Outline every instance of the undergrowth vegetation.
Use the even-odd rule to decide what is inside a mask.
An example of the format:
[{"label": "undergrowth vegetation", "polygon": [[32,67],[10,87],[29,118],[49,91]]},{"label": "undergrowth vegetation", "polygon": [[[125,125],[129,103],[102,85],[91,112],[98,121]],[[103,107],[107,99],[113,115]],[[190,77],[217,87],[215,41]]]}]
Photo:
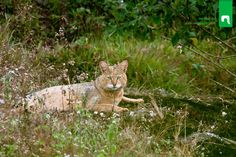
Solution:
[{"label": "undergrowth vegetation", "polygon": [[[84,1],[66,2],[38,0],[34,2],[22,0],[18,2],[5,2],[5,13],[0,25],[0,157],[23,156],[62,156],[67,157],[78,156],[95,156],[99,157],[112,156],[187,156],[234,156],[236,149],[236,125],[236,107],[235,94],[236,86],[235,37],[235,29],[219,31],[217,27],[210,27],[212,23],[203,28],[208,29],[199,31],[198,26],[181,25],[180,21],[184,19],[188,22],[195,22],[193,16],[200,17],[202,13],[196,11],[197,7],[204,8],[199,1],[191,1],[190,11],[195,11],[199,14],[187,17],[179,16],[187,10],[181,5],[190,5],[181,1],[171,2],[167,0],[159,3],[155,1],[137,1],[137,3],[119,1],[115,2],[111,1]],[[122,114],[90,112],[80,108],[69,112],[51,112],[35,114],[24,111],[18,112],[17,107],[21,105],[21,101],[27,94],[47,87],[64,84],[80,83],[94,80],[100,73],[98,65],[101,60],[114,64],[125,59],[129,60],[128,75],[128,86],[124,93],[133,97],[141,97],[145,99],[145,103],[136,105],[124,103],[119,104],[131,110]],[[210,10],[209,14],[214,14],[215,6],[205,9],[204,13]],[[212,31],[214,34],[203,35],[207,31]],[[168,20],[179,17],[171,24]],[[220,36],[221,40],[215,40],[216,35]],[[172,6],[171,10],[164,5]]]}]

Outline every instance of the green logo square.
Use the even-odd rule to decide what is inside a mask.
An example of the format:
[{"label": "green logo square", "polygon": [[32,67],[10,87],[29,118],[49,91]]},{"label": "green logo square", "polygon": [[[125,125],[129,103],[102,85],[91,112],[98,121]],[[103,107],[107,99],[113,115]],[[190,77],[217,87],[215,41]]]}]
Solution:
[{"label": "green logo square", "polygon": [[233,0],[219,0],[219,27],[232,27],[233,25]]}]

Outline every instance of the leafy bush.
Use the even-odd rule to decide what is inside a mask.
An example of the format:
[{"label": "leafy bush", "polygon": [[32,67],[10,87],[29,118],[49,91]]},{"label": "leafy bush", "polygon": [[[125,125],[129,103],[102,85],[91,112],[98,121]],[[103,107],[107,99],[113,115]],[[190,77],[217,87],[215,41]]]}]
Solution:
[{"label": "leafy bush", "polygon": [[84,36],[91,37],[99,37],[104,31],[110,35],[116,33],[120,34],[133,35],[142,39],[155,39],[159,34],[161,30],[165,36],[170,36],[174,45],[180,42],[182,45],[196,45],[198,40],[204,38],[219,37],[223,40],[235,36],[235,31],[225,28],[221,30],[218,26],[218,4],[214,1],[190,0],[178,0],[174,1],[170,0],[157,1],[153,0],[141,1],[142,0],[130,1],[124,1],[120,0],[114,1],[109,0],[95,1],[97,0],[89,1],[84,0],[68,1],[62,1],[48,0],[26,1],[23,0],[19,1],[5,1],[2,5],[8,9],[4,10],[5,13],[16,15],[12,19],[11,29],[14,30],[13,35],[14,39],[22,39],[28,42],[38,42],[41,40],[47,40],[49,44],[51,39],[57,39],[61,40],[62,37],[69,41],[76,40]]},{"label": "leafy bush", "polygon": [[[89,156],[166,156],[210,156],[235,154],[235,148],[228,147],[227,143],[210,139],[206,141],[202,132],[213,132],[227,138],[235,140],[235,95],[236,79],[235,44],[235,29],[219,29],[217,25],[217,3],[212,1],[192,0],[158,0],[137,0],[133,1],[111,0],[92,1],[82,0],[65,1],[51,0],[29,0],[7,1],[0,2],[0,18],[0,117],[0,156]],[[31,114],[25,112],[19,115],[11,110],[11,106],[22,105],[18,102],[30,92],[57,85],[76,83],[94,80],[99,74],[98,62],[102,60],[114,64],[124,59],[129,59],[128,78],[128,88],[125,95],[139,96],[145,99],[145,104],[136,105],[121,103],[121,106],[128,106],[131,111],[123,115],[96,113],[89,112],[79,109],[75,112],[65,113],[53,113]],[[203,141],[196,142],[190,138],[198,134],[203,135]],[[158,105],[164,117],[159,118]]]}]

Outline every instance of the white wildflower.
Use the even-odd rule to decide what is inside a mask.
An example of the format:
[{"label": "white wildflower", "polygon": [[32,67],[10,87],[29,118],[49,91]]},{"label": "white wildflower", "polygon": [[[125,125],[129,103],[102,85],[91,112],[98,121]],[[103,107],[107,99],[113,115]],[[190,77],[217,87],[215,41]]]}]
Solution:
[{"label": "white wildflower", "polygon": [[105,117],[105,115],[102,111],[100,114],[101,117]]},{"label": "white wildflower", "polygon": [[46,120],[50,119],[51,115],[50,117],[50,114],[46,113],[48,114],[45,114],[45,119],[48,119]]},{"label": "white wildflower", "polygon": [[151,117],[155,117],[156,115],[156,113],[152,111],[149,112],[149,113]]},{"label": "white wildflower", "polygon": [[178,45],[177,48],[178,49],[182,49],[182,45]]},{"label": "white wildflower", "polygon": [[117,113],[113,113],[113,117],[116,117],[114,118],[121,116]]},{"label": "white wildflower", "polygon": [[132,110],[129,114],[130,116],[134,116],[134,112]]},{"label": "white wildflower", "polygon": [[117,121],[116,120],[112,120],[112,124],[117,124]]},{"label": "white wildflower", "polygon": [[17,75],[14,70],[10,70],[9,72],[8,70],[8,74],[13,75]]},{"label": "white wildflower", "polygon": [[73,60],[72,60],[67,63],[73,66],[75,65],[75,61]]},{"label": "white wildflower", "polygon": [[72,132],[70,131],[68,131],[68,135],[72,135]]},{"label": "white wildflower", "polygon": [[0,105],[4,104],[6,102],[4,100],[0,98]]},{"label": "white wildflower", "polygon": [[82,113],[81,112],[79,109],[77,112],[78,115]]},{"label": "white wildflower", "polygon": [[224,117],[228,114],[227,113],[223,111],[222,114],[223,118]]}]

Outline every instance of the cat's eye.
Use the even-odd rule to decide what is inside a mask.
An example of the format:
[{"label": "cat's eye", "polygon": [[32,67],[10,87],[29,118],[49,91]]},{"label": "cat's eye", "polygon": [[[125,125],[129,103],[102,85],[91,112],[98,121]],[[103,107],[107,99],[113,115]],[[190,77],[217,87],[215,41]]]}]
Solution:
[{"label": "cat's eye", "polygon": [[121,78],[121,76],[117,76],[117,78],[116,76],[117,80]]},{"label": "cat's eye", "polygon": [[112,79],[112,77],[111,76],[107,76],[107,79]]}]

